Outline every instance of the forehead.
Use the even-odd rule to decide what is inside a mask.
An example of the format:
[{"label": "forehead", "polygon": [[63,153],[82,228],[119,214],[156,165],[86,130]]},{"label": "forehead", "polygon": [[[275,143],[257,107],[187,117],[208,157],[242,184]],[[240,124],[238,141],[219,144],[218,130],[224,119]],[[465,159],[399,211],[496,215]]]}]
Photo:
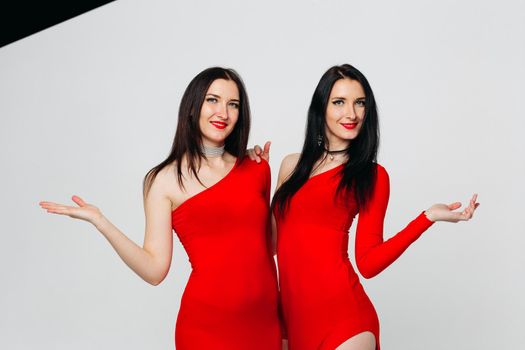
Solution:
[{"label": "forehead", "polygon": [[217,95],[224,98],[231,99],[239,99],[239,93],[237,85],[234,81],[230,80],[220,79],[215,79],[212,83],[208,89],[206,94],[212,94]]},{"label": "forehead", "polygon": [[365,97],[365,93],[363,88],[361,84],[356,80],[351,79],[347,78],[343,78],[336,81],[333,86],[331,92],[330,97],[352,97],[356,98],[361,97]]}]

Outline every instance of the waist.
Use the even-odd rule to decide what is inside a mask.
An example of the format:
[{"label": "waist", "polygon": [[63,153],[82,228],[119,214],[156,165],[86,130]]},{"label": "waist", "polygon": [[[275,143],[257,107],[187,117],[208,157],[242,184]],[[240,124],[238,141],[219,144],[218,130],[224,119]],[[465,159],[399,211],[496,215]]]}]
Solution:
[{"label": "waist", "polygon": [[278,291],[275,274],[252,271],[251,273],[237,274],[238,273],[216,274],[205,274],[192,272],[184,291],[181,303],[217,310],[229,310],[233,312],[237,311],[241,312],[253,309],[271,308],[277,305]]}]

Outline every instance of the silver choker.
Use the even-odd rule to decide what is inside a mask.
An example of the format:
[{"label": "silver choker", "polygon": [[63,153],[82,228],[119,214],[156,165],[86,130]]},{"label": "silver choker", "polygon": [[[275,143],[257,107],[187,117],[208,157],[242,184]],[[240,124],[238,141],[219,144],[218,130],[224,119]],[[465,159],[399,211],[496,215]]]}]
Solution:
[{"label": "silver choker", "polygon": [[210,147],[202,145],[201,148],[202,153],[207,157],[219,157],[223,155],[225,151],[225,147],[224,145],[219,147]]}]

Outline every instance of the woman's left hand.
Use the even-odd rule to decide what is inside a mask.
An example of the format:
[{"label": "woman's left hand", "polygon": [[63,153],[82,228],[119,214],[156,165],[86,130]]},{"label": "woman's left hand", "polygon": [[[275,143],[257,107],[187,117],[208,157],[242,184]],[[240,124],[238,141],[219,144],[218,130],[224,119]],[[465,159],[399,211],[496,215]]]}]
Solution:
[{"label": "woman's left hand", "polygon": [[246,153],[246,154],[251,160],[255,160],[257,163],[261,163],[261,159],[267,160],[265,161],[269,162],[269,154],[271,142],[267,141],[264,145],[264,148],[262,148],[258,145],[257,145],[252,149],[248,149]]},{"label": "woman's left hand", "polygon": [[434,222],[439,221],[453,222],[455,223],[459,221],[467,221],[471,219],[476,209],[480,204],[476,202],[477,198],[477,194],[474,194],[468,206],[464,210],[460,212],[455,210],[461,207],[461,202],[455,202],[449,205],[443,204],[436,204],[431,207],[425,211],[425,215],[429,220]]}]

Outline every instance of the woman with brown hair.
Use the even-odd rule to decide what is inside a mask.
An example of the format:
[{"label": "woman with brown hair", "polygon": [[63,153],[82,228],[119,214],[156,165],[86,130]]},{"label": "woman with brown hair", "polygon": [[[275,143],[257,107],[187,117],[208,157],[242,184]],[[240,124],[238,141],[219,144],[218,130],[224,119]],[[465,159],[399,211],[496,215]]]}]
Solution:
[{"label": "woman with brown hair", "polygon": [[270,171],[267,162],[261,167],[249,159],[244,159],[250,126],[250,109],[245,87],[237,73],[230,69],[215,67],[204,70],[191,81],[184,94],[180,105],[177,129],[170,154],[164,161],[149,171],[144,180],[144,201],[146,224],[144,243],[142,247],[132,241],[106,218],[99,209],[76,196],[71,197],[78,207],[48,202],[39,203],[49,213],[65,215],[90,222],[101,232],[128,266],[149,284],[158,285],[167,276],[172,256],[172,228],[176,232],[188,255],[192,266],[192,272],[183,295],[176,325],[175,340],[177,350],[221,349],[226,350],[276,350],[282,348],[277,306],[278,295],[275,266],[270,252],[269,221]]}]

